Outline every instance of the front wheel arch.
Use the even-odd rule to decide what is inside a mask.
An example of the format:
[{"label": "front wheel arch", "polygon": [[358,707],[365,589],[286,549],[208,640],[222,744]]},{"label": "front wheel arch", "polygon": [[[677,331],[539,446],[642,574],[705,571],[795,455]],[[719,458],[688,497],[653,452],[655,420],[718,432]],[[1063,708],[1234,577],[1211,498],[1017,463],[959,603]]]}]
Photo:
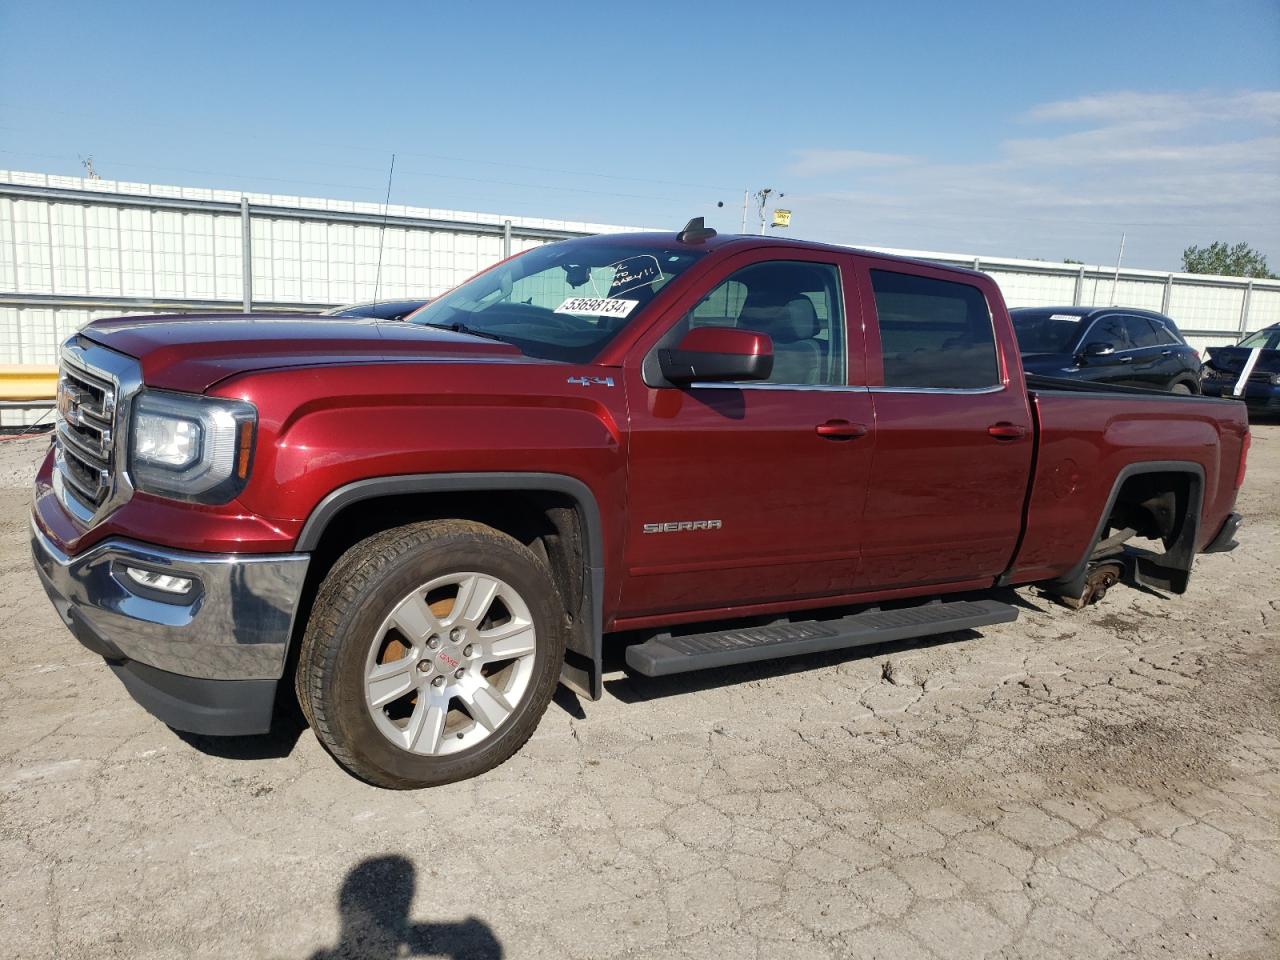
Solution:
[{"label": "front wheel arch", "polygon": [[[538,550],[545,545],[533,545],[540,524],[561,534],[560,540],[571,546],[560,555],[547,557],[563,594],[570,599],[571,625],[560,682],[593,701],[603,696],[604,540],[600,509],[595,494],[584,481],[559,473],[480,472],[400,475],[362,479],[337,488],[324,497],[309,514],[295,546],[300,553],[328,549],[329,535],[340,520],[354,509],[374,506],[373,501],[388,501],[401,505],[413,500],[422,512],[419,518],[472,519],[491,524],[489,517],[455,509],[460,498],[500,500],[504,494],[547,501],[531,504],[520,519],[523,531],[496,526]],[[324,572],[325,564],[313,562],[299,612],[304,615]],[[301,630],[291,639],[291,648],[296,656]],[[405,522],[401,520],[383,520],[383,528]]]}]

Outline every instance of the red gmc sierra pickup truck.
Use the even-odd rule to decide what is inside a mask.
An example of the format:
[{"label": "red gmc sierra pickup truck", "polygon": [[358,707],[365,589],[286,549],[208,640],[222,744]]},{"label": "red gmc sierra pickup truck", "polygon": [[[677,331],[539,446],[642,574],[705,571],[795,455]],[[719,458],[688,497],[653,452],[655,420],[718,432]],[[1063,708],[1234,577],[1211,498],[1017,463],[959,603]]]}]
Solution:
[{"label": "red gmc sierra pickup truck", "polygon": [[503,762],[529,738],[558,683],[599,699],[604,643],[627,630],[626,664],[649,677],[975,627],[1015,619],[1014,607],[973,592],[1032,583],[1081,606],[1123,576],[1168,592],[1184,591],[1196,553],[1232,548],[1249,435],[1243,404],[1025,377],[1010,320],[996,283],[976,272],[813,243],[720,235],[694,220],[681,233],[602,236],[543,245],[494,266],[400,322],[274,315],[150,317],[94,321],[63,345],[55,442],[36,479],[31,542],[40,577],[59,614],[82,644],[101,654],[135,699],[171,727],[222,736],[267,732],[278,692],[293,689],[320,742],[350,771],[377,785],[414,788],[469,777]]}]

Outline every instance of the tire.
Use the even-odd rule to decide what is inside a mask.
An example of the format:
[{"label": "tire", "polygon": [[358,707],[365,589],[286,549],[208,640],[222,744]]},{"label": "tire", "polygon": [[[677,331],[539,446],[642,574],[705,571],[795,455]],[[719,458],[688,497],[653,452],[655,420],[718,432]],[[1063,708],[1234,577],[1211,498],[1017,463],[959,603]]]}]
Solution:
[{"label": "tire", "polygon": [[[348,771],[371,784],[392,789],[409,789],[443,784],[477,776],[503,763],[531,737],[557,685],[568,629],[562,603],[548,569],[534,553],[514,539],[480,523],[457,520],[433,520],[385,531],[354,545],[337,561],[319,588],[302,641],[295,680],[299,704],[321,744]],[[508,662],[494,656],[511,651],[519,654]],[[479,610],[472,625],[468,610]]]},{"label": "tire", "polygon": [[1197,394],[1199,391],[1186,381],[1177,381],[1171,387],[1169,392],[1180,395],[1190,395]]}]

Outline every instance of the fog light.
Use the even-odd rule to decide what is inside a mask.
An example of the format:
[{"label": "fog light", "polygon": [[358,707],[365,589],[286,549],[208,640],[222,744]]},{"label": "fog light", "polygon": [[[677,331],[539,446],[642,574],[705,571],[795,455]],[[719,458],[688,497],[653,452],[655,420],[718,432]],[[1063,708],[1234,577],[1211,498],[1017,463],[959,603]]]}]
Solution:
[{"label": "fog light", "polygon": [[137,583],[145,587],[177,595],[186,595],[191,591],[193,583],[192,579],[169,575],[134,567],[126,567],[126,574]]}]

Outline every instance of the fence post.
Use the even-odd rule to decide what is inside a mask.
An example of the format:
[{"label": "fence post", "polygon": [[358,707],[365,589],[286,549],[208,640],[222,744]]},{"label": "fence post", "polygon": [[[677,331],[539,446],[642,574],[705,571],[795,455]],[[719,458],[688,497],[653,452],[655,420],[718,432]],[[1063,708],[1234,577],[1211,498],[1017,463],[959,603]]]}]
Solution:
[{"label": "fence post", "polygon": [[252,239],[249,203],[247,197],[241,197],[242,245],[242,287],[243,311],[248,314],[252,309]]},{"label": "fence post", "polygon": [[512,221],[508,219],[504,221],[503,236],[503,255],[504,259],[509,258],[512,254]]},{"label": "fence post", "polygon": [[1173,273],[1167,275],[1163,291],[1161,312],[1167,316],[1169,315],[1171,303],[1173,280]]},{"label": "fence post", "polygon": [[1244,290],[1239,325],[1239,330],[1242,336],[1248,331],[1248,316],[1253,288],[1253,281],[1251,278],[1247,283]]},{"label": "fence post", "polygon": [[1073,305],[1078,306],[1082,304],[1083,288],[1085,273],[1085,268],[1082,264],[1077,271],[1075,286],[1073,297]]}]

